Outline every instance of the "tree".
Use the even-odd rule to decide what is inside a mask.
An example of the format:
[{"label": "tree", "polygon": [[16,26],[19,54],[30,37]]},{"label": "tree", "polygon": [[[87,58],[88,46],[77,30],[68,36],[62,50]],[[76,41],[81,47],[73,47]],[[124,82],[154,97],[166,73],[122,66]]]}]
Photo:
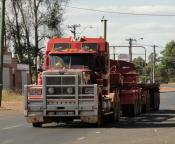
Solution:
[{"label": "tree", "polygon": [[[31,70],[32,64],[31,53],[33,53],[33,50],[31,46],[30,39],[30,35],[29,22],[27,18],[26,11],[25,13],[24,8],[26,8],[24,2],[23,4],[21,0],[18,0],[17,5],[20,11],[22,19],[24,31],[25,33],[26,44],[27,50],[28,61],[29,67],[29,74],[31,78],[32,78],[32,75]],[[30,84],[32,81],[32,79],[31,80],[30,78]]]},{"label": "tree", "polygon": [[135,65],[137,72],[138,72],[140,81],[144,82],[146,80],[146,76],[145,78],[146,74],[145,71],[146,73],[145,69],[146,71],[145,66],[145,60],[141,57],[140,56],[136,58],[133,60],[133,62]]},{"label": "tree", "polygon": [[20,20],[20,14],[19,10],[17,6],[17,1],[15,0],[10,0],[11,13],[10,13],[6,11],[6,30],[9,40],[13,41],[13,42],[12,46],[14,47],[14,51],[17,56],[18,60],[20,63],[24,63],[25,60],[24,55],[26,50],[24,46],[23,35],[22,22]]},{"label": "tree", "polygon": [[57,1],[52,1],[54,2],[48,4],[51,6],[48,6],[48,11],[47,18],[45,22],[46,26],[47,25],[49,32],[50,30],[50,35],[47,37],[58,36],[56,37],[61,37],[63,35],[63,31],[61,31],[61,26],[62,20],[63,22],[62,16],[64,12],[64,10],[60,3]]},{"label": "tree", "polygon": [[167,80],[170,81],[174,82],[175,80],[175,73],[174,75],[175,71],[174,69],[175,53],[175,41],[171,40],[173,41],[170,41],[170,42],[166,44],[165,50],[160,53],[162,54],[161,61],[161,66],[159,67],[163,67],[163,71],[166,71],[167,75],[168,75]]},{"label": "tree", "polygon": [[[9,4],[9,8],[13,8],[10,10],[6,11],[6,15],[7,19],[6,23],[7,27],[6,26],[7,37],[8,42],[14,50],[17,56],[20,63],[29,63],[30,67],[30,71],[31,71],[31,67],[35,64],[35,76],[36,78],[37,76],[37,57],[40,52],[40,51],[44,46],[44,42],[45,38],[49,38],[47,37],[53,35],[48,32],[53,33],[54,30],[54,32],[57,36],[61,36],[63,34],[63,30],[61,29],[61,25],[63,20],[62,17],[64,12],[63,8],[63,4],[66,5],[68,1],[69,0],[7,0]],[[36,81],[38,79],[37,78],[34,80]]]},{"label": "tree", "polygon": [[157,77],[160,82],[168,82],[168,78],[167,80],[168,76],[168,72],[165,65],[164,65],[160,63],[157,67]]},{"label": "tree", "polygon": [[138,57],[133,60],[133,64],[134,63],[138,73],[140,74],[138,75],[143,75],[144,72],[143,72],[145,65],[145,60],[141,57],[140,56]]}]

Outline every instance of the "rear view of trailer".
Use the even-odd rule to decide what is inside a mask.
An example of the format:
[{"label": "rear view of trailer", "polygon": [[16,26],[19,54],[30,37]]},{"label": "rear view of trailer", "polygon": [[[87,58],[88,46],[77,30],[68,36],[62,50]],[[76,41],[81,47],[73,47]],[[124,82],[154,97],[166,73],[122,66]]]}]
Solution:
[{"label": "rear view of trailer", "polygon": [[140,84],[138,78],[138,73],[137,73],[133,63],[128,62],[119,60],[110,60],[110,68],[111,66],[110,73],[110,78],[111,88],[116,89],[114,88],[118,88],[119,90],[120,103],[121,107],[122,115],[127,116],[135,116],[141,113],[146,112],[157,110],[159,109],[160,99],[159,88],[159,84]]}]

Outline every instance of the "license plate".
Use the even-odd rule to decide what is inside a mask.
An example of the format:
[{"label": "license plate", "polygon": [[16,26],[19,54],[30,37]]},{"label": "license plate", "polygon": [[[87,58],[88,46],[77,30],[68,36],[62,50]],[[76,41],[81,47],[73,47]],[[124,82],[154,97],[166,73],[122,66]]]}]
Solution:
[{"label": "license plate", "polygon": [[57,115],[67,115],[67,112],[57,112]]}]

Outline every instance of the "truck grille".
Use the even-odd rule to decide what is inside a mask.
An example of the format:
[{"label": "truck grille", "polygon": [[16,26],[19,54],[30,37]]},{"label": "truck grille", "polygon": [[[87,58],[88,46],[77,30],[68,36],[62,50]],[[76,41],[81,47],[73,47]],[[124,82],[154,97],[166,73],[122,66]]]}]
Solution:
[{"label": "truck grille", "polygon": [[68,99],[75,98],[76,90],[77,88],[78,90],[78,76],[74,75],[46,75],[45,78],[45,82],[44,86],[45,92],[48,97],[49,98],[66,99]]},{"label": "truck grille", "polygon": [[48,76],[50,77],[46,77],[46,84],[49,85],[75,85],[75,77],[52,77]]}]

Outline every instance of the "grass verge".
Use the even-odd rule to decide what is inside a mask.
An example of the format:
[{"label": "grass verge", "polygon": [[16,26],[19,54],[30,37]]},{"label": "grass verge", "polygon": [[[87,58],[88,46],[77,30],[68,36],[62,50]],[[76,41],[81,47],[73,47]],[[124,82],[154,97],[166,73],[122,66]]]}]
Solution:
[{"label": "grass verge", "polygon": [[24,106],[23,99],[25,98],[18,92],[16,92],[7,90],[3,90],[2,93],[2,106],[0,108],[0,112],[21,112],[19,113],[23,112]]},{"label": "grass verge", "polygon": [[2,95],[2,101],[7,102],[18,101],[20,101],[18,102],[23,101],[24,97],[20,94],[16,92],[13,91],[3,90]]}]

